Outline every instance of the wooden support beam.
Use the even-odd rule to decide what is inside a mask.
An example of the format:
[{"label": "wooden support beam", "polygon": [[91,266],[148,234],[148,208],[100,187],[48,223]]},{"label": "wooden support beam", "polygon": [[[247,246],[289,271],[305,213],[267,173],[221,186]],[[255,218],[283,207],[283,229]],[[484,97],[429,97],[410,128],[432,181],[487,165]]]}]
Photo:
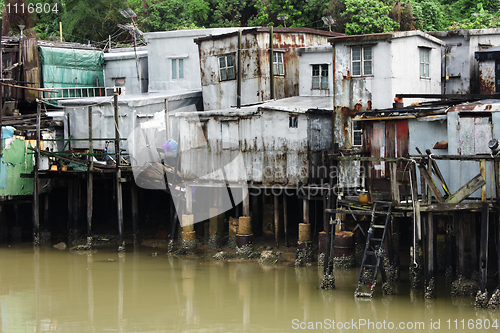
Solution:
[{"label": "wooden support beam", "polygon": [[390,181],[391,191],[391,199],[394,206],[398,206],[400,202],[400,198],[399,185],[397,181],[397,166],[396,162],[389,162]]},{"label": "wooden support beam", "polygon": [[[40,155],[40,143],[41,137],[40,130],[41,105],[39,101],[37,104],[37,111],[36,134],[36,150],[35,155],[34,178],[33,206],[33,245],[38,247],[40,240],[39,235],[40,219],[39,212],[40,206],[39,198],[40,182],[39,177]],[[2,97],[0,95],[0,100]]]},{"label": "wooden support beam", "polygon": [[489,207],[487,202],[483,202],[482,212],[481,217],[481,228],[480,251],[479,263],[480,281],[480,285],[481,291],[483,294],[486,290],[487,278],[488,252],[489,225]]},{"label": "wooden support beam", "polygon": [[[422,164],[418,166],[421,176],[425,181],[428,187],[438,202],[440,203],[444,202],[444,199],[433,179],[429,173]],[[428,202],[431,198],[431,197],[428,193],[427,198]]]},{"label": "wooden support beam", "polygon": [[[483,158],[481,161],[480,159],[480,173],[483,178],[484,179],[486,180],[486,162]],[[482,201],[486,201],[487,199],[487,189],[486,182],[485,183],[481,188],[481,199]]]},{"label": "wooden support beam", "polygon": [[93,206],[93,152],[93,127],[92,106],[88,106],[88,123],[89,145],[88,167],[87,178],[87,239],[87,245],[91,247],[92,233],[92,228]]},{"label": "wooden support beam", "polygon": [[460,203],[484,185],[487,183],[481,174],[479,174],[476,176],[458,190],[445,200],[446,203]]},{"label": "wooden support beam", "polygon": [[460,210],[479,210],[483,207],[481,202],[476,202],[454,203],[444,203],[440,203],[427,205],[420,205],[420,211],[423,212],[435,211],[444,212],[450,212]]},{"label": "wooden support beam", "polygon": [[496,160],[494,162],[494,172],[495,186],[496,194],[497,202],[500,197],[500,161]]},{"label": "wooden support beam", "polygon": [[465,219],[463,214],[454,213],[454,216],[456,236],[458,256],[457,267],[457,276],[464,276],[465,272],[465,244],[464,239],[465,235]]},{"label": "wooden support beam", "polygon": [[418,199],[418,189],[417,184],[416,167],[413,163],[410,170],[410,180],[412,201],[413,205],[414,219],[414,223],[416,227],[416,230],[414,230],[414,235],[417,239],[415,241],[421,239],[421,224],[420,203]]},{"label": "wooden support beam", "polygon": [[120,152],[120,138],[119,125],[118,102],[118,95],[115,91],[114,96],[114,111],[115,133],[115,146],[116,168],[115,177],[116,195],[117,213],[118,227],[119,237],[119,241],[118,252],[125,251],[125,245],[123,233],[123,206],[122,193],[121,172],[120,163],[121,159]]},{"label": "wooden support beam", "polygon": [[[446,275],[445,273],[446,278],[452,279],[454,272],[455,265],[454,246],[454,234],[453,216],[448,216],[446,223],[446,232],[445,236],[446,244]],[[446,282],[451,282],[450,280]]]}]

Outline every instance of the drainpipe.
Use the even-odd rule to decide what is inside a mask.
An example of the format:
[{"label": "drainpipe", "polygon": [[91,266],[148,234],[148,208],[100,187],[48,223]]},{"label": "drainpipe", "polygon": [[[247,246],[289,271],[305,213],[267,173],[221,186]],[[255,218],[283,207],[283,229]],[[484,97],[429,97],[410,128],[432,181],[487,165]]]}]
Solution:
[{"label": "drainpipe", "polygon": [[242,32],[241,28],[238,32],[238,41],[237,62],[237,108],[240,109],[241,107],[241,83],[242,75],[241,70],[242,72],[241,65],[241,46]]},{"label": "drainpipe", "polygon": [[270,40],[269,39],[270,47],[269,46],[270,53],[270,99],[274,99],[274,77],[273,58],[273,26],[270,26],[269,28]]},{"label": "drainpipe", "polygon": [[332,124],[333,129],[332,132],[332,147],[335,154],[337,151],[338,147],[336,143],[335,134],[336,120],[337,116],[336,105],[336,82],[335,77],[336,69],[335,71],[336,63],[336,52],[335,43],[333,43],[332,46],[333,51],[332,60],[332,76],[333,82],[332,86],[333,100]]}]

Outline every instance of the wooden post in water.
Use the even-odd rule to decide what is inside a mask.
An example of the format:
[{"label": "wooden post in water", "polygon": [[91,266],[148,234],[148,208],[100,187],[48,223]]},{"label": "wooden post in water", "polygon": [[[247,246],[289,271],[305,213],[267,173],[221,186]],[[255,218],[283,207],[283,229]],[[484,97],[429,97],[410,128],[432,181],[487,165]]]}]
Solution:
[{"label": "wooden post in water", "polygon": [[133,237],[134,246],[138,244],[138,240],[137,236],[138,232],[138,221],[139,217],[138,208],[138,186],[132,180],[131,185],[131,197],[132,215]]},{"label": "wooden post in water", "polygon": [[73,184],[74,180],[68,177],[67,182],[67,195],[68,221],[67,225],[68,233],[68,243],[72,243],[75,239],[74,240],[73,221],[73,207],[74,197]]},{"label": "wooden post in water", "polygon": [[[434,293],[435,283],[435,278],[434,274],[435,270],[436,248],[437,244],[436,237],[436,227],[434,221],[434,217],[432,212],[428,212],[427,215],[427,256],[427,263],[426,267],[427,271],[426,278],[426,288],[425,297],[428,298],[435,297],[435,291]],[[430,177],[427,187],[427,203],[430,204],[432,203],[432,191],[431,186],[435,184],[432,179],[432,161],[429,155],[427,160],[427,164],[428,168],[427,172]],[[439,189],[435,189],[436,199],[440,194]]]},{"label": "wooden post in water", "polygon": [[121,158],[120,153],[120,138],[119,125],[118,102],[118,95],[115,91],[114,96],[114,110],[115,132],[115,146],[116,168],[115,178],[117,209],[117,214],[119,237],[119,244],[118,251],[121,252],[125,251],[125,245],[123,233],[123,211],[122,192],[121,173],[120,162]]},{"label": "wooden post in water", "polygon": [[276,247],[279,248],[279,199],[278,195],[274,195],[273,193],[274,197],[274,218],[275,226],[274,231],[275,237]]},{"label": "wooden post in water", "polygon": [[288,223],[287,204],[287,194],[285,190],[283,197],[283,206],[284,222],[284,226],[285,242],[285,246],[287,249],[288,245]]},{"label": "wooden post in water", "polygon": [[480,276],[480,285],[481,291],[483,294],[486,290],[487,278],[488,252],[488,248],[489,226],[489,204],[485,201],[483,204],[481,218],[481,229],[480,252],[479,268]]},{"label": "wooden post in water", "polygon": [[87,246],[90,247],[92,246],[92,228],[93,206],[93,131],[92,110],[92,106],[88,106],[88,124],[89,146],[88,164],[87,181],[87,242]]},{"label": "wooden post in water", "polygon": [[[40,204],[39,199],[39,188],[40,184],[39,180],[40,152],[40,141],[41,137],[40,134],[41,110],[41,106],[40,102],[37,103],[36,132],[36,145],[35,158],[34,177],[34,181],[33,214],[33,246],[39,246],[40,242],[40,236],[39,231],[40,223],[39,208]],[[0,109],[0,114],[2,111]]]}]

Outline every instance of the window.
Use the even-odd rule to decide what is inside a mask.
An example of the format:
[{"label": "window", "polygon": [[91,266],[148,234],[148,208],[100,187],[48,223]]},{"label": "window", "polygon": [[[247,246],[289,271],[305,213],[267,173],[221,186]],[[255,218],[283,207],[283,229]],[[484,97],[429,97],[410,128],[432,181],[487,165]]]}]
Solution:
[{"label": "window", "polygon": [[423,78],[430,78],[429,71],[429,58],[430,50],[427,48],[420,48],[420,77]]},{"label": "window", "polygon": [[289,128],[298,128],[298,116],[290,116],[289,119]]},{"label": "window", "polygon": [[116,87],[120,87],[125,86],[125,81],[126,81],[124,77],[120,77],[122,78],[114,78],[114,84]]},{"label": "window", "polygon": [[220,57],[219,57],[220,79],[222,81],[231,80],[235,79],[234,57],[233,55],[228,55]]},{"label": "window", "polygon": [[362,146],[363,142],[362,141],[363,131],[361,125],[359,121],[353,121],[352,124],[352,132],[353,142],[353,146],[357,147]]},{"label": "window", "polygon": [[373,58],[372,57],[372,46],[354,46],[351,50],[351,62],[352,76],[369,76],[373,74],[372,65]]},{"label": "window", "polygon": [[172,79],[180,79],[184,78],[183,61],[184,60],[180,58],[178,59],[171,59],[172,63]]},{"label": "window", "polygon": [[283,53],[284,52],[273,52],[273,69],[274,75],[284,75]]},{"label": "window", "polygon": [[322,65],[312,65],[312,89],[328,89],[328,67],[327,63]]}]

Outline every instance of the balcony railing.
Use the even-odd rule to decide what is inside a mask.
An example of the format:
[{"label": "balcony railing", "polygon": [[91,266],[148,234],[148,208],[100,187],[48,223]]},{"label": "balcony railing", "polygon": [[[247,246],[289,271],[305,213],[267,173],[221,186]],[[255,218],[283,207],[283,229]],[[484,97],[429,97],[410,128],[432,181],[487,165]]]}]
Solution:
[{"label": "balcony railing", "polygon": [[56,100],[63,99],[84,98],[89,97],[101,97],[112,96],[114,91],[120,92],[121,87],[59,87],[57,88],[49,88],[58,92],[56,93],[43,92],[43,97],[46,99]]}]

